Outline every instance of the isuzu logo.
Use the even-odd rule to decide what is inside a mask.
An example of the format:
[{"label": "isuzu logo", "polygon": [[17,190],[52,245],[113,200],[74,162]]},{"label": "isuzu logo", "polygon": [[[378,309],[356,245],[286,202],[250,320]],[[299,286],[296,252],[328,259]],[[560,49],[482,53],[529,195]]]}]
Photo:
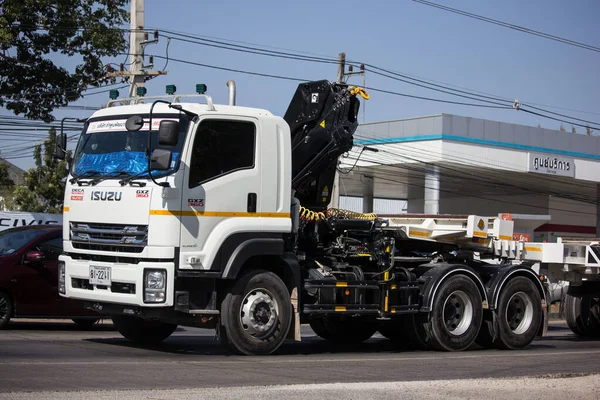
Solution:
[{"label": "isuzu logo", "polygon": [[94,201],[120,201],[122,197],[122,192],[110,191],[92,191],[91,194],[91,200]]}]

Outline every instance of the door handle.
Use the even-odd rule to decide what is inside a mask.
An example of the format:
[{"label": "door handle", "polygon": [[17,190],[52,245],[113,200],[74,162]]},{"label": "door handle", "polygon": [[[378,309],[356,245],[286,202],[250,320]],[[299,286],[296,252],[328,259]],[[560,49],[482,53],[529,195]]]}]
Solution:
[{"label": "door handle", "polygon": [[257,209],[257,194],[255,193],[248,193],[247,206],[247,212],[251,213],[255,213]]}]

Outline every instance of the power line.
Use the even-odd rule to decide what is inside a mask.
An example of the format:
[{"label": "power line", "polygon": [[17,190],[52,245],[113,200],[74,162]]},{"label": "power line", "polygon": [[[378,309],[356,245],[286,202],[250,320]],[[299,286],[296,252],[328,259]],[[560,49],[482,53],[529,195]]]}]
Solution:
[{"label": "power line", "polygon": [[[480,94],[474,91],[461,90],[438,84],[422,79],[415,78],[408,75],[396,72],[367,63],[363,64],[368,67],[369,72],[395,80],[427,89],[436,91],[451,95],[468,99],[510,108],[514,101],[494,95]],[[176,38],[173,39],[201,45],[221,48],[229,50],[265,56],[277,57],[310,62],[331,63],[337,63],[337,60],[332,58],[305,56],[295,53],[274,51],[254,46],[243,46],[226,42],[224,39],[218,40],[207,39],[200,36],[183,33],[167,30],[160,30],[163,32],[184,37],[186,39]],[[591,124],[600,125],[599,123],[574,117],[567,116],[563,114],[556,113],[552,111],[538,108],[541,111],[550,114],[556,115]],[[559,120],[576,126],[576,122]],[[473,105],[456,102],[451,103],[448,104],[467,105]],[[526,105],[522,103],[520,110],[526,111],[522,107]],[[233,70],[236,72],[245,72],[238,70]],[[155,56],[158,58],[165,58],[161,56]],[[412,98],[420,98],[420,96],[416,96]],[[349,63],[359,63],[351,61]],[[534,108],[534,106],[526,106]],[[547,117],[543,115],[538,116]]]},{"label": "power line", "polygon": [[[227,71],[257,76],[286,80],[301,82],[306,82],[308,79],[303,79],[270,74],[254,72],[224,67],[211,65],[173,58],[169,58],[170,62],[171,61],[208,68]],[[161,59],[166,59],[166,57],[158,55],[153,55],[153,57]]]},{"label": "power line", "polygon": [[490,23],[536,36],[570,45],[600,53],[600,48],[565,38],[520,26],[486,17],[461,10],[438,4],[433,2],[422,0],[411,0],[413,1],[425,5],[471,18]]}]

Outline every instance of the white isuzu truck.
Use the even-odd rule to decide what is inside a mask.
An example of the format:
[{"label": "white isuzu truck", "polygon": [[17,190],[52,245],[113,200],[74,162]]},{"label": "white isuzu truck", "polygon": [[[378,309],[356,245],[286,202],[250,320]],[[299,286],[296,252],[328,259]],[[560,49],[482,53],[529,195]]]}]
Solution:
[{"label": "white isuzu truck", "polygon": [[[133,341],[148,344],[166,339],[178,325],[215,328],[222,344],[241,354],[271,354],[287,339],[300,340],[300,325],[307,322],[320,337],[335,343],[354,344],[368,339],[377,331],[389,339],[447,351],[463,351],[476,342],[484,346],[514,349],[526,347],[547,329],[547,311],[545,278],[570,280],[567,314],[571,327],[582,335],[600,334],[598,307],[600,249],[597,242],[524,243],[512,240],[512,221],[484,216],[418,215],[384,218],[328,208],[339,157],[353,147],[360,97],[369,98],[363,89],[326,81],[300,83],[283,118],[261,109],[235,106],[235,85],[230,81],[229,105],[215,105],[207,94],[114,100],[87,120],[71,160],[64,201],[64,254],[60,256],[59,294],[84,301],[88,308],[110,315],[120,334]],[[60,134],[55,157],[66,158],[66,135]],[[535,261],[541,263],[541,277],[530,268]]]}]

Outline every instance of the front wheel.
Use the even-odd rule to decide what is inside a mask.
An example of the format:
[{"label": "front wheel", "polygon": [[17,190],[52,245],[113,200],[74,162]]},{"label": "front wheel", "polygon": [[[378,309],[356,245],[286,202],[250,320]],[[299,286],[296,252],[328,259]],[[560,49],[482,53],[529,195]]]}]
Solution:
[{"label": "front wheel", "polygon": [[425,345],[435,349],[449,351],[461,351],[466,349],[475,341],[481,326],[483,313],[482,306],[482,297],[474,281],[465,275],[455,275],[446,279],[438,288],[431,312],[427,314],[420,314],[416,316],[416,331],[418,336]]},{"label": "front wheel", "polygon": [[256,270],[248,273],[240,278],[226,295],[221,305],[221,317],[218,329],[221,342],[233,352],[249,355],[262,355],[271,354],[280,347],[286,337],[291,325],[293,311],[289,292],[284,282],[276,274],[266,271]]},{"label": "front wheel", "polygon": [[144,320],[138,317],[121,315],[113,315],[112,318],[113,324],[122,336],[135,343],[144,345],[155,344],[163,341],[169,337],[174,332],[178,325],[152,321]]}]

